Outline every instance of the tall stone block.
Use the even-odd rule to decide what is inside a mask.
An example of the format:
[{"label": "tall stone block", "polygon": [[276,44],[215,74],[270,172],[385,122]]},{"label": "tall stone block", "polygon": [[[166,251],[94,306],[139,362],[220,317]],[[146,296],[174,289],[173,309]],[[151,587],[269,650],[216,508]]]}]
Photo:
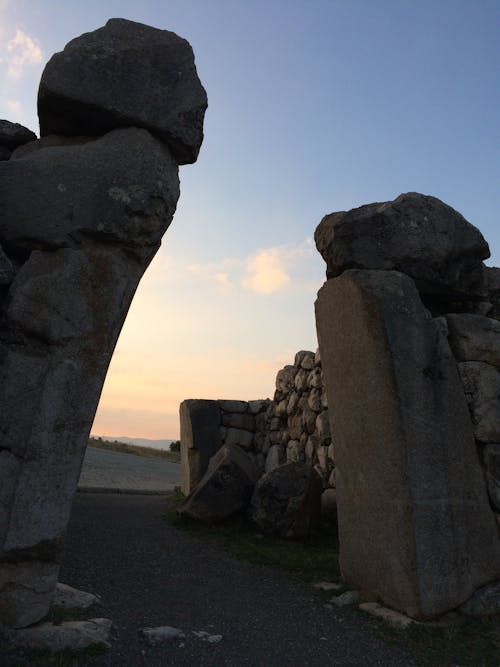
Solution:
[{"label": "tall stone block", "polygon": [[187,399],[181,403],[180,408],[181,469],[181,489],[184,495],[188,496],[202,478],[206,471],[211,457],[220,449],[222,443],[220,434],[221,418],[219,402],[215,400],[193,399]]},{"label": "tall stone block", "polygon": [[396,271],[350,270],[324,284],[316,302],[317,329],[335,447],[341,571],[344,578],[356,586],[377,593],[385,603],[420,620],[436,616],[461,604],[480,586],[500,576],[500,547],[493,515],[489,507],[466,402],[457,367],[444,333],[425,311],[412,279]]}]

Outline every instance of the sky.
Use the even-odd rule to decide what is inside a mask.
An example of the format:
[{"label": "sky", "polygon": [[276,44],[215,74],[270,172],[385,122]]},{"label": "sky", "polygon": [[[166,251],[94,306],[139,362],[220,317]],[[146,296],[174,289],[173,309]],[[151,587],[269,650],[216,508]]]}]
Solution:
[{"label": "sky", "polygon": [[36,98],[40,76],[47,60],[74,37],[102,26],[110,17],[121,17],[174,31],[192,43],[199,75],[208,95],[204,142],[197,163],[180,167],[181,195],[174,220],[140,285],[121,334],[104,386],[92,433],[109,437],[177,438],[179,434],[178,405],[186,398],[254,399],[272,397],[277,370],[294,359],[296,350],[317,348],[314,315],[314,298],[324,279],[325,266],[313,243],[314,229],[325,214],[392,198],[411,190],[439,197],[480,229],[491,247],[490,265],[500,265],[500,2],[496,0],[195,0],[0,0],[0,118],[22,123],[38,133]]}]

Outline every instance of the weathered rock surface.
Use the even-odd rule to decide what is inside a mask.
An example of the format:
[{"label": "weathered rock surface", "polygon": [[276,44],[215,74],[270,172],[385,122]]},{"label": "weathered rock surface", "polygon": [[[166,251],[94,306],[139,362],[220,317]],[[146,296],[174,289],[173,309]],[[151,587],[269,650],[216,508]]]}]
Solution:
[{"label": "weathered rock surface", "polygon": [[272,470],[259,479],[255,487],[251,502],[251,518],[266,532],[273,533],[286,538],[301,539],[308,536],[312,527],[319,522],[321,507],[322,482],[315,470],[305,464],[294,462],[290,462]]},{"label": "weathered rock surface", "polygon": [[80,650],[96,645],[103,645],[109,648],[111,645],[108,640],[112,624],[111,620],[104,618],[96,618],[83,621],[69,621],[56,625],[49,622],[17,631],[12,640],[13,645],[31,649],[43,649],[55,653],[66,649],[75,650]]},{"label": "weathered rock surface", "polygon": [[[477,587],[500,576],[500,544],[497,537],[494,517],[488,503],[483,474],[478,463],[470,418],[455,361],[441,328],[428,316],[411,279],[394,271],[349,271],[326,283],[320,290],[316,304],[317,329],[329,406],[334,406],[333,433],[335,447],[341,569],[343,577],[361,589],[375,593],[388,605],[421,620],[432,617],[460,605]],[[472,241],[462,240],[469,249],[462,257],[479,257],[482,244],[471,231]],[[442,212],[455,220],[456,234],[467,236],[454,213]],[[421,220],[419,236],[429,233]]]},{"label": "weathered rock surface", "polygon": [[485,470],[488,491],[490,502],[495,511],[500,513],[500,444],[498,443],[485,445],[482,449],[483,459]]},{"label": "weathered rock surface", "polygon": [[180,629],[170,626],[160,626],[152,628],[143,628],[140,633],[150,645],[155,645],[167,643],[185,638],[185,633]]},{"label": "weathered rock surface", "polygon": [[489,247],[479,230],[465,220],[459,213],[436,198],[415,193],[407,193],[390,202],[369,204],[346,212],[338,212],[325,216],[316,230],[315,239],[318,250],[327,264],[327,277],[332,278],[349,269],[373,269],[401,271],[414,279],[420,292],[424,294],[440,295],[444,293],[449,296],[450,290],[460,297],[479,295],[483,281],[483,260],[489,257]]},{"label": "weathered rock surface", "polygon": [[250,500],[257,477],[257,471],[251,458],[239,446],[224,445],[211,459],[206,473],[192,492],[178,508],[179,515],[203,522],[215,522],[223,520],[240,511],[247,505]]},{"label": "weathered rock surface", "polygon": [[4,119],[0,119],[0,146],[12,152],[17,147],[37,139],[36,134],[27,128],[17,123],[13,123]]},{"label": "weathered rock surface", "polygon": [[221,421],[220,408],[218,402],[214,400],[188,399],[181,403],[180,408],[181,471],[181,491],[187,496],[192,492],[207,470],[210,459],[221,447],[220,427]]},{"label": "weathered rock surface", "polygon": [[448,327],[450,346],[457,361],[477,361],[489,363],[500,370],[500,322],[495,319],[479,315],[465,313],[463,314],[447,314],[446,319]]},{"label": "weathered rock surface", "polygon": [[484,443],[500,443],[500,371],[489,364],[482,362],[471,362],[461,362],[458,365],[471,415],[476,439]]},{"label": "weathered rock surface", "polygon": [[123,19],[110,19],[105,26],[70,41],[62,52],[55,54],[47,64],[42,75],[38,97],[38,110],[41,136],[53,134],[66,135],[101,135],[116,127],[135,126],[147,129],[167,144],[179,165],[196,161],[203,138],[203,121],[208,99],[196,72],[193,52],[188,42],[174,33]]},{"label": "weathered rock surface", "polygon": [[99,602],[100,600],[99,596],[71,587],[58,581],[53,600],[53,606],[63,607],[67,609],[85,609]]},{"label": "weathered rock surface", "polygon": [[[0,623],[13,627],[27,626],[43,618],[54,596],[63,538],[88,438],[109,362],[139,280],[157,250],[173,216],[179,194],[178,160],[165,144],[145,129],[134,127],[112,128],[132,123],[123,116],[116,122],[108,115],[106,127],[98,127],[102,137],[49,137],[17,147],[8,161],[0,162],[0,402],[2,409],[0,431]],[[98,89],[107,82],[95,79],[94,99],[92,77],[100,67],[115,64],[108,74],[122,83],[111,92],[117,109],[131,99],[137,73],[129,59],[107,60],[104,51],[92,51],[92,40],[83,39],[86,48],[76,48],[79,83],[89,109],[99,110]],[[41,98],[47,123],[55,106],[61,123],[81,120],[78,109],[56,100],[42,85]],[[131,45],[143,42],[150,29],[127,21],[124,29],[119,21],[103,32],[114,35],[116,49],[127,34]],[[69,83],[62,70],[76,64],[68,54],[49,66],[46,79]],[[190,47],[173,48],[168,68],[187,73]],[[148,81],[139,103],[152,116],[158,90]],[[162,119],[170,107],[175,118],[181,111],[182,84],[169,100],[162,100]],[[186,104],[192,110],[192,84],[186,74]],[[97,132],[97,118],[90,113],[96,125],[79,125],[78,132]],[[201,117],[194,115],[192,128],[199,141]],[[192,123],[187,110],[179,127]],[[179,142],[169,141],[179,152],[183,133],[180,129]],[[107,40],[108,56],[114,50]]]},{"label": "weathered rock surface", "polygon": [[480,588],[460,607],[460,611],[466,615],[473,616],[490,615],[500,613],[500,580]]}]

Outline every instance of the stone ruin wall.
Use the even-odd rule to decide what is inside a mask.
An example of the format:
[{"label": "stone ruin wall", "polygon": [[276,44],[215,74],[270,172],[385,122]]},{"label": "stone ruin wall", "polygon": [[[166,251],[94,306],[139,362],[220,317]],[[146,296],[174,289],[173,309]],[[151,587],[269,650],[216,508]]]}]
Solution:
[{"label": "stone ruin wall", "polygon": [[223,445],[238,445],[250,455],[260,476],[289,461],[304,462],[314,467],[321,477],[324,489],[335,487],[334,448],[331,437],[326,400],[326,394],[323,390],[320,352],[300,351],[295,356],[294,363],[286,366],[277,372],[274,398],[249,401],[188,399],[181,404],[180,410],[181,432],[181,490],[187,496],[200,480],[207,468],[210,459]]}]

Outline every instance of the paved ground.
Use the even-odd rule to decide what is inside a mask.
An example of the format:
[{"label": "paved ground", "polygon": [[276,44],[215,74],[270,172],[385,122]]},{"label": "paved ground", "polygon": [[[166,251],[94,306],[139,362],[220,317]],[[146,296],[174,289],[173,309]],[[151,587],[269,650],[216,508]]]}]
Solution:
[{"label": "paved ground", "polygon": [[180,483],[180,465],[159,459],[147,458],[134,455],[91,447],[87,447],[79,483],[79,490],[117,491],[128,493],[164,493],[171,490]]},{"label": "paved ground", "polygon": [[[165,499],[159,496],[78,493],[76,497],[67,536],[65,554],[59,581],[102,595],[102,603],[93,615],[111,618],[115,624],[111,650],[97,660],[96,665],[110,667],[205,667],[335,667],[358,666],[404,667],[424,664],[401,648],[388,645],[373,623],[359,614],[325,608],[313,595],[308,585],[298,583],[276,570],[239,561],[170,527],[162,518]],[[150,647],[140,637],[138,632],[141,628],[167,624],[184,630],[186,637],[161,647]],[[223,637],[218,643],[209,643],[194,635],[198,630]]]}]

